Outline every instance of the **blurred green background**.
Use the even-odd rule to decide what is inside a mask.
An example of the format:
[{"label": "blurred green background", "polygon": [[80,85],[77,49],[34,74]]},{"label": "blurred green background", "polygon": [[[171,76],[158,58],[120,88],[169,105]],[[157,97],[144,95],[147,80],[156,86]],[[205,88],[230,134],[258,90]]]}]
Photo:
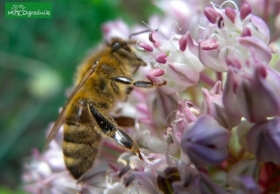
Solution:
[{"label": "blurred green background", "polygon": [[70,1],[64,0],[58,0],[56,1],[51,1],[53,12],[52,19],[5,19],[4,14],[5,3],[10,1],[1,1],[0,22],[0,137],[1,146],[0,147],[0,194],[7,193],[24,193],[21,188],[21,177],[23,160],[30,155],[32,148],[36,147],[42,150],[45,139],[45,134],[48,127],[49,123],[55,121],[58,115],[58,110],[65,102],[65,90],[72,85],[73,75],[77,65],[87,54],[87,52],[102,40],[101,25],[106,21],[119,18],[124,20],[129,23],[141,23],[141,21],[147,21],[148,16],[156,9],[150,1],[134,0],[100,0],[82,1],[74,0]]}]

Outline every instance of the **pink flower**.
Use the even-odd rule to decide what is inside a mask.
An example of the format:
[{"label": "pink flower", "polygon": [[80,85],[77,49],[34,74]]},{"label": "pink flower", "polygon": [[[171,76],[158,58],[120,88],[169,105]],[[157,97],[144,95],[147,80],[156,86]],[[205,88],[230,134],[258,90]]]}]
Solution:
[{"label": "pink flower", "polygon": [[187,100],[180,100],[179,102],[178,109],[176,113],[176,117],[172,124],[173,126],[173,131],[175,138],[179,144],[181,141],[181,139],[185,130],[189,124],[197,120],[198,115],[199,117],[200,111],[198,107],[197,107],[191,102]]},{"label": "pink flower", "polygon": [[[121,149],[105,139],[100,146],[100,152],[94,166],[76,182],[65,169],[61,147],[62,136],[61,131],[45,153],[41,154],[35,149],[29,162],[25,162],[23,179],[25,190],[31,193],[143,193],[167,194],[172,193],[188,193],[192,194],[211,193],[234,193],[239,194],[279,192],[278,183],[280,179],[279,167],[280,163],[280,116],[280,72],[279,53],[277,46],[280,37],[268,22],[280,11],[275,0],[269,6],[266,1],[259,1],[258,5],[263,5],[265,12],[260,14],[263,18],[256,16],[256,5],[249,0],[238,9],[238,2],[217,0],[208,7],[208,1],[199,0],[173,1],[158,0],[154,3],[163,11],[163,15],[154,15],[148,21],[145,27],[137,25],[130,27],[120,20],[107,22],[102,26],[105,42],[114,37],[129,39],[130,45],[136,56],[146,62],[147,66],[141,66],[133,76],[133,79],[153,82],[155,87],[148,89],[134,87],[126,102],[118,102],[110,114],[114,118],[125,116],[130,117],[136,125],[124,128],[138,144],[142,153],[143,161],[131,151]],[[271,11],[271,5],[276,6]]]},{"label": "pink flower", "polygon": [[280,79],[280,74],[271,68],[267,66],[261,65],[257,65],[253,67],[248,68],[238,69],[238,66],[240,66],[240,62],[235,59],[228,59],[228,63],[234,67],[229,71],[224,93],[223,100],[226,109],[233,114],[240,115],[244,117],[248,120],[252,122],[256,122],[266,120],[267,117],[274,116],[280,111],[280,96],[279,98],[280,86],[276,83],[279,83]]},{"label": "pink flower", "polygon": [[[198,50],[198,45],[194,41],[191,36],[189,32],[185,35],[182,36],[173,34],[167,39],[160,34],[154,31],[151,31],[149,41],[153,44],[148,44],[144,40],[140,40],[140,42],[144,41],[145,42],[141,44],[143,49],[149,52],[142,53],[146,56],[142,59],[149,64],[153,64],[156,63],[156,69],[162,69],[163,73],[162,76],[157,76],[157,79],[165,80],[168,84],[160,88],[163,91],[168,94],[171,94],[185,90],[188,87],[194,85],[198,82],[199,78],[199,73],[203,70],[203,66],[199,60],[197,56]],[[181,52],[178,51],[181,49]]]},{"label": "pink flower", "polygon": [[[199,44],[199,58],[202,63],[206,66],[214,70],[219,72],[223,72],[228,71],[228,65],[226,62],[226,58],[231,55],[231,56],[235,56],[244,61],[247,60],[247,56],[252,52],[257,56],[261,56],[265,60],[260,59],[260,61],[265,63],[269,62],[271,55],[267,44],[269,43],[270,36],[268,27],[262,19],[256,16],[250,14],[249,5],[242,7],[241,14],[236,4],[232,1],[225,1],[228,3],[232,3],[235,9],[228,7],[222,8],[221,6],[219,7],[213,4],[213,8],[207,8],[205,12],[207,18],[213,16],[214,18],[219,17],[216,23],[213,23],[214,19],[210,19],[210,23],[211,22],[205,30],[205,37],[203,41]],[[204,49],[205,41],[207,41],[215,43],[212,49]],[[250,44],[242,43],[244,39],[254,39]],[[246,33],[247,37],[241,37],[245,35]]]}]

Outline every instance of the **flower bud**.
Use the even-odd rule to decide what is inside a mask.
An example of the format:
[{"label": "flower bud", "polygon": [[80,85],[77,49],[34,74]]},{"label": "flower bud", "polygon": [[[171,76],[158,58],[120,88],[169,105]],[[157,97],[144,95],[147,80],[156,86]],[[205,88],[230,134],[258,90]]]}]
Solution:
[{"label": "flower bud", "polygon": [[275,117],[274,119],[261,122],[258,123],[253,126],[250,130],[247,135],[247,146],[249,151],[255,154],[255,156],[259,162],[272,162],[276,164],[280,164],[280,117]]},{"label": "flower bud", "polygon": [[141,43],[143,42],[139,43],[139,46],[145,50],[149,52],[153,52],[153,47],[146,43]]},{"label": "flower bud", "polygon": [[265,21],[259,17],[253,15],[252,14],[251,19],[252,26],[250,27],[251,31],[254,31],[255,33],[254,37],[258,37],[258,39],[262,41],[266,44],[268,44],[270,40],[270,31]]},{"label": "flower bud", "polygon": [[212,117],[216,119],[220,125],[228,129],[230,129],[233,127],[237,126],[240,122],[240,116],[236,116],[232,114],[229,113],[224,107],[222,101],[222,94],[223,94],[222,90],[222,86],[220,81],[218,81],[210,92],[209,90],[202,88],[202,92],[204,96],[204,100],[202,109],[202,113],[211,115]]},{"label": "flower bud", "polygon": [[190,159],[195,165],[202,166],[213,164],[218,164],[225,160],[228,154],[227,145],[230,135],[229,131],[223,127],[219,125],[217,121],[212,117],[208,115],[203,115],[196,120],[192,125],[188,125],[188,127],[185,131],[182,138],[181,143],[181,147],[184,153],[188,155]]}]

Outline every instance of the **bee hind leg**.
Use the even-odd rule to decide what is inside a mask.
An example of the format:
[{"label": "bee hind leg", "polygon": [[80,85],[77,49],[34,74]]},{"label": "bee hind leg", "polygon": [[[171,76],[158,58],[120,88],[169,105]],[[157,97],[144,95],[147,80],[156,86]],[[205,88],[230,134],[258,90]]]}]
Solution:
[{"label": "bee hind leg", "polygon": [[110,117],[105,116],[95,107],[94,103],[89,103],[88,106],[89,110],[94,118],[100,130],[105,136],[105,137],[109,137],[113,139],[116,144],[122,147],[127,150],[134,151],[137,156],[141,159],[143,159],[139,148],[136,142],[125,132],[121,129],[117,128],[117,127],[116,123],[111,120]]},{"label": "bee hind leg", "polygon": [[137,156],[142,160],[143,160],[143,158],[141,154],[140,150],[136,142],[125,132],[121,129],[117,128],[115,132],[111,137],[114,141],[115,142],[119,145],[127,150],[129,150],[134,151]]}]

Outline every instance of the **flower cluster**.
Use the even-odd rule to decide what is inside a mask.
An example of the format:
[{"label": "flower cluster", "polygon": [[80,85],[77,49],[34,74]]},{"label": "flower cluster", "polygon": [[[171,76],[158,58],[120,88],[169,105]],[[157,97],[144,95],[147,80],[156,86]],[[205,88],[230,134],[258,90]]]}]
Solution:
[{"label": "flower cluster", "polygon": [[[280,53],[277,49],[278,34],[273,33],[273,43],[270,37],[271,33],[265,20],[253,13],[255,8],[250,6],[250,1],[239,6],[234,1],[224,1],[219,5],[212,3],[207,7],[204,1],[178,1],[180,0],[155,2],[164,12],[165,16],[153,16],[146,26],[129,27],[120,20],[106,23],[103,27],[104,38],[108,40],[113,37],[129,37],[130,33],[148,30],[150,32],[138,34],[132,37],[137,42],[135,48],[137,56],[146,62],[147,66],[139,69],[134,79],[147,79],[155,83],[168,82],[163,86],[149,90],[135,88],[125,105],[120,105],[122,114],[135,115],[136,127],[127,129],[128,133],[137,141],[145,160],[141,160],[131,152],[125,152],[116,157],[108,155],[105,150],[117,153],[121,151],[109,141],[104,140],[100,158],[90,176],[84,177],[82,187],[79,189],[65,170],[64,166],[55,167],[51,161],[55,153],[62,162],[61,146],[52,147],[43,155],[35,152],[33,161],[27,165],[24,180],[27,191],[34,193],[43,193],[48,189],[54,193],[74,193],[78,191],[82,193],[150,193],[154,194],[185,193],[195,194],[208,193],[222,194],[227,193],[243,194],[252,193],[275,193],[280,192],[280,81]],[[100,168],[105,160],[109,169]],[[267,16],[272,15],[265,9]],[[102,176],[104,181],[99,182]]]}]

